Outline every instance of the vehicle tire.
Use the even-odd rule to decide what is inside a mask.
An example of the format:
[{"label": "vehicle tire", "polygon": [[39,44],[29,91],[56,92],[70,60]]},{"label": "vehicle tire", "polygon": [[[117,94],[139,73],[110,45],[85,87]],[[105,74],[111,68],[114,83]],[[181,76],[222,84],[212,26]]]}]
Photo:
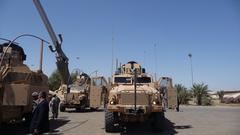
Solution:
[{"label": "vehicle tire", "polygon": [[152,119],[153,117],[151,125],[154,132],[158,132],[163,131],[165,122],[165,119],[164,112],[156,112],[151,115],[153,116]]},{"label": "vehicle tire", "polygon": [[[0,109],[0,131],[2,127],[2,116],[1,111]],[[2,108],[0,107],[1,110]]]},{"label": "vehicle tire", "polygon": [[83,112],[84,110],[84,108],[80,107],[76,107],[75,110],[76,108],[76,112]]},{"label": "vehicle tire", "polygon": [[26,113],[28,114],[24,114],[24,116],[23,116],[25,120],[25,122],[23,122],[27,125],[30,125],[32,116],[32,113]]},{"label": "vehicle tire", "polygon": [[115,132],[116,131],[116,127],[114,126],[118,121],[117,113],[116,115],[114,112],[109,112],[107,109],[105,112],[105,131],[108,132]]},{"label": "vehicle tire", "polygon": [[99,108],[97,107],[90,107],[90,110],[93,111],[98,111]]},{"label": "vehicle tire", "polygon": [[65,106],[62,104],[60,104],[60,112],[65,112]]}]

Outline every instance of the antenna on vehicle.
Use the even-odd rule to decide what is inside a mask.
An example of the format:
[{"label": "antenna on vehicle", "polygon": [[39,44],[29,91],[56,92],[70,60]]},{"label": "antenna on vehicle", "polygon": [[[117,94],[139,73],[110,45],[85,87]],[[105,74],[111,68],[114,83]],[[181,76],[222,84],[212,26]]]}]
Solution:
[{"label": "antenna on vehicle", "polygon": [[114,60],[114,31],[112,29],[112,63],[111,70],[111,74],[113,74]]},{"label": "antenna on vehicle", "polygon": [[118,57],[116,60],[116,70],[118,70]]},{"label": "antenna on vehicle", "polygon": [[155,71],[154,76],[156,82],[157,79],[157,60],[156,47],[156,42],[154,45],[154,53],[155,67]]},{"label": "antenna on vehicle", "polygon": [[[11,42],[11,40],[3,38],[0,38],[0,40]],[[17,42],[12,42],[15,44],[20,44]]]},{"label": "antenna on vehicle", "polygon": [[143,62],[145,69],[146,67],[146,51],[144,49],[144,64]]}]

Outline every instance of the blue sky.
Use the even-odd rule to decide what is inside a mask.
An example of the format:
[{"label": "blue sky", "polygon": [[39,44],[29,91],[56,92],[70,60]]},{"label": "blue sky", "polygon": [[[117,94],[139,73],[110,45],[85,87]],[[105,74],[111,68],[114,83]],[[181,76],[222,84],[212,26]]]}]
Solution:
[{"label": "blue sky", "polygon": [[[147,71],[152,74],[156,71],[158,76],[168,76],[172,77],[174,83],[182,83],[187,87],[191,87],[191,82],[190,61],[187,54],[192,53],[194,82],[198,83],[202,82],[208,84],[210,90],[225,90],[240,89],[240,2],[236,0],[137,0],[40,0],[46,11],[56,33],[62,33],[64,40],[62,46],[63,50],[69,58],[69,67],[71,71],[75,68],[79,68],[88,74],[98,69],[99,74],[109,77],[111,75],[112,55],[112,44],[114,45],[114,59],[118,58],[121,63],[125,63],[131,60],[134,60],[145,66]],[[33,4],[32,0],[0,0],[0,37],[12,39],[21,34],[26,33],[37,35],[49,41],[51,41],[38,13]],[[39,64],[39,41],[28,37],[17,40],[25,50],[27,57],[26,63],[30,68],[37,69]],[[46,74],[50,75],[56,67],[54,54],[49,51],[48,47],[44,48],[44,56],[43,69]],[[112,42],[112,37],[114,37],[114,41]],[[155,64],[155,58],[158,60]]]}]

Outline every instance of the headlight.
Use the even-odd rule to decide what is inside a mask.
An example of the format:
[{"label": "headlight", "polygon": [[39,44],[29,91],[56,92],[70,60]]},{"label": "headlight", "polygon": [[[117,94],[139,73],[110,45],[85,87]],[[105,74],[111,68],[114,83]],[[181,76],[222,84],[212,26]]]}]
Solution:
[{"label": "headlight", "polygon": [[152,100],[152,104],[155,105],[160,104],[160,103],[159,99],[160,101],[159,96],[157,93],[153,95]]},{"label": "headlight", "polygon": [[113,105],[114,103],[114,101],[110,101],[110,104]]},{"label": "headlight", "polygon": [[113,96],[110,101],[109,103],[112,105],[117,104],[117,100],[115,96]]},{"label": "headlight", "polygon": [[152,104],[155,105],[156,105],[156,101],[153,101]]}]

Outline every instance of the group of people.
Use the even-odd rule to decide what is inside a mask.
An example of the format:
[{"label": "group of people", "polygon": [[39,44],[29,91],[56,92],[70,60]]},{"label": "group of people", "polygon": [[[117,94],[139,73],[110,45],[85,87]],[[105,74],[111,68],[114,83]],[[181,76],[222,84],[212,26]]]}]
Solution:
[{"label": "group of people", "polygon": [[30,125],[30,133],[32,133],[34,135],[42,134],[48,132],[49,132],[49,107],[51,108],[52,114],[52,118],[54,119],[58,117],[58,108],[60,101],[60,99],[55,95],[53,95],[50,101],[49,103],[47,99],[47,94],[46,92],[42,92],[36,93],[38,92],[33,92],[32,95],[33,99],[32,108],[32,117]]}]

